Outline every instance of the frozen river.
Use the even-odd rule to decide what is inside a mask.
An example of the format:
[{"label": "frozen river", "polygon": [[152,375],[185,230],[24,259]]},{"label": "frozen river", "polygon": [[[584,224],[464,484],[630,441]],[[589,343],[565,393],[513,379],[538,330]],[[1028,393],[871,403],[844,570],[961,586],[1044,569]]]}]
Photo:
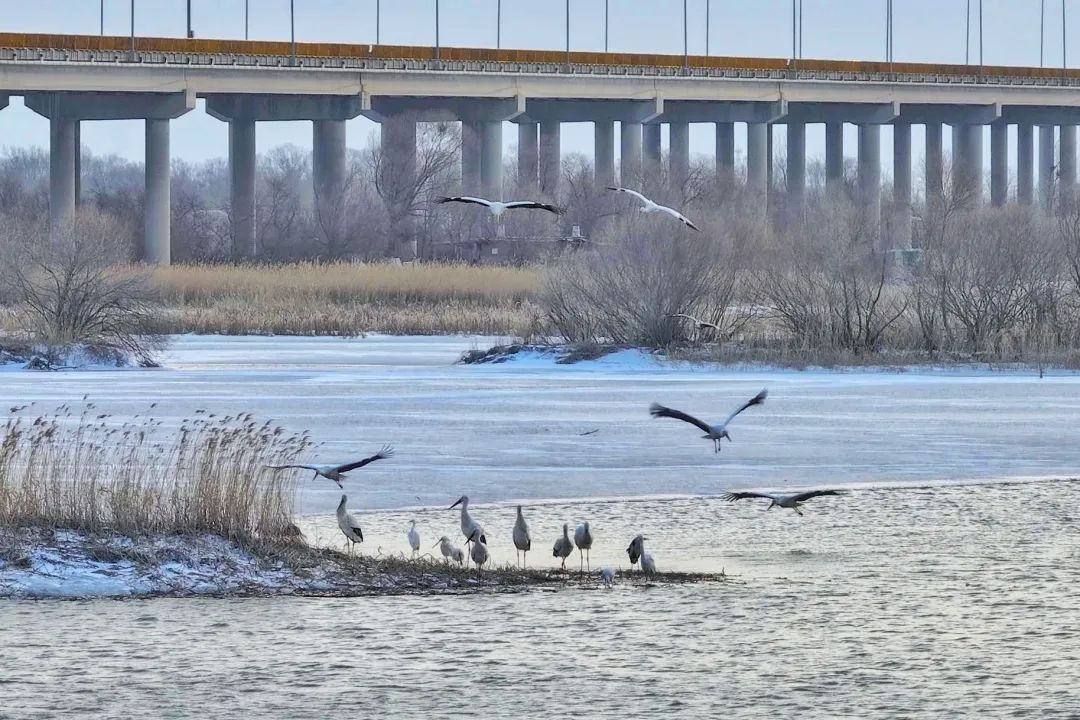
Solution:
[{"label": "frozen river", "polygon": [[[349,500],[361,510],[366,553],[402,551],[408,519],[417,519],[427,547],[443,532],[457,538],[457,514],[444,509],[463,492],[473,498],[498,563],[515,560],[509,537],[514,501],[524,500],[535,538],[529,564],[552,565],[550,547],[563,523],[591,519],[596,539],[592,563],[628,566],[623,549],[632,535],[643,531],[661,569],[726,570],[728,582],[688,585],[429,597],[49,602],[0,601],[0,718],[413,717],[976,718],[1073,718],[1080,703],[1075,671],[1080,661],[1080,483],[1063,479],[1077,476],[1080,378],[1010,374],[742,371],[660,366],[627,354],[594,364],[560,367],[536,360],[475,368],[453,365],[459,353],[484,339],[374,337],[359,339],[177,338],[163,370],[0,374],[0,402],[54,405],[89,395],[105,411],[132,415],[156,401],[155,415],[173,423],[201,408],[226,414],[244,410],[316,436],[321,460],[368,452],[390,441],[399,454],[353,475]],[[716,420],[764,386],[771,391],[767,403],[740,415],[720,456],[689,425],[647,417],[653,400]],[[850,495],[812,500],[803,517],[750,502],[727,504],[714,497],[729,488],[811,486],[845,486]],[[304,485],[305,530],[321,542],[337,536],[327,517],[340,494],[331,484]]]},{"label": "frozen river", "polygon": [[[176,337],[162,370],[0,374],[0,403],[35,401],[47,408],[88,395],[102,410],[122,416],[142,412],[155,401],[154,415],[174,424],[201,407],[223,415],[246,411],[294,430],[310,430],[321,446],[313,460],[329,462],[372,453],[385,443],[393,443],[398,456],[355,473],[359,507],[380,509],[443,505],[467,492],[474,503],[654,496],[713,496],[733,488],[776,488],[827,485],[935,484],[957,481],[1073,476],[1080,467],[1080,376],[1036,378],[1033,374],[746,371],[664,366],[627,354],[574,367],[530,360],[490,366],[454,365],[462,350],[489,345],[487,338],[236,338]],[[770,389],[769,401],[740,415],[718,456],[695,428],[677,421],[651,419],[646,409],[653,400],[716,421],[765,385]],[[329,513],[340,495],[331,483],[307,483],[300,510],[305,513]]]}]

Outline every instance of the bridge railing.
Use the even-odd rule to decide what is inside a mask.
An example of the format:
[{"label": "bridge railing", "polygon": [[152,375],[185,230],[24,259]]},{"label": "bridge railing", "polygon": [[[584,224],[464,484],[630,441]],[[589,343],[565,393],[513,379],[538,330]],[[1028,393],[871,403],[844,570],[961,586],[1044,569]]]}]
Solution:
[{"label": "bridge railing", "polygon": [[988,84],[1080,87],[1080,69],[1070,69],[828,60],[607,53],[412,46],[330,44],[171,38],[134,37],[134,51],[131,37],[0,33],[0,62],[58,62],[241,67],[274,67],[302,69],[400,70],[532,74],[561,74],[628,77],[671,77],[921,83],[940,84]]}]

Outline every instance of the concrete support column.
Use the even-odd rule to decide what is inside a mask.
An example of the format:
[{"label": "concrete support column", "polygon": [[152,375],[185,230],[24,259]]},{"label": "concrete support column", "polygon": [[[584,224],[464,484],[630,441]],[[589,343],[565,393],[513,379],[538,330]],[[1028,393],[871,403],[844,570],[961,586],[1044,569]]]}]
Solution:
[{"label": "concrete support column", "polygon": [[1017,125],[1017,200],[1020,204],[1032,205],[1034,197],[1033,179],[1034,171],[1034,139],[1033,126],[1029,123],[1022,123]]},{"label": "concrete support column", "polygon": [[538,123],[523,122],[518,124],[518,172],[519,182],[524,190],[529,191],[533,190],[537,187],[539,162],[538,157]]},{"label": "concrete support column", "polygon": [[893,164],[894,168],[893,197],[894,210],[892,224],[892,250],[906,250],[912,247],[912,234],[911,230],[912,214],[911,204],[912,190],[911,124],[898,122],[893,125]]},{"label": "concrete support column", "polygon": [[[771,162],[768,138],[771,128],[767,123],[747,123],[747,189],[759,196],[764,201],[767,197],[768,188],[769,166]],[[761,207],[763,214],[767,210],[763,201]]]},{"label": "concrete support column", "polygon": [[942,123],[925,123],[925,192],[927,203],[931,205],[941,203],[944,187],[943,149],[942,145],[943,135]]},{"label": "concrete support column", "polygon": [[539,136],[539,180],[541,192],[553,196],[557,191],[561,172],[561,124],[556,121],[545,121],[540,123]]},{"label": "concrete support column", "polygon": [[881,200],[880,196],[881,174],[880,127],[875,124],[860,124],[858,130],[858,182],[860,203],[864,206],[872,222],[880,222],[880,216]]},{"label": "concrete support column", "polygon": [[342,215],[346,173],[346,122],[337,120],[313,120],[313,143],[312,164],[313,186],[318,211],[338,216]]},{"label": "concrete support column", "polygon": [[804,123],[788,122],[787,127],[787,173],[786,171],[789,217],[789,221],[793,221],[800,217],[805,203],[806,167],[806,127]]},{"label": "concrete support column", "polygon": [[716,124],[715,130],[716,136],[716,169],[718,182],[724,187],[730,187],[734,184],[735,162],[735,151],[734,122],[721,122]]},{"label": "concrete support column", "polygon": [[669,126],[669,180],[677,188],[685,190],[690,175],[689,126],[687,122],[671,122]]},{"label": "concrete support column", "polygon": [[843,187],[844,177],[844,147],[843,122],[828,122],[825,127],[825,138],[826,142],[825,155],[826,187],[830,190],[838,190]]},{"label": "concrete support column", "polygon": [[76,145],[76,131],[77,121],[58,115],[50,118],[50,231],[55,241],[74,218],[76,201],[76,169],[78,149]]},{"label": "concrete support column", "polygon": [[[467,194],[481,194],[481,138],[481,132],[479,122],[463,120],[461,124],[461,183],[462,191]],[[534,150],[535,148],[535,126],[533,126],[534,136]],[[520,137],[519,139],[519,158],[520,156]]]},{"label": "concrete support column", "polygon": [[661,174],[661,125],[657,123],[643,125],[644,180],[646,184],[653,185],[659,182]]},{"label": "concrete support column", "polygon": [[1054,189],[1056,184],[1055,171],[1055,148],[1054,125],[1040,125],[1039,130],[1039,165],[1038,170],[1039,180],[1040,200],[1045,210],[1052,208],[1055,193]]},{"label": "concrete support column", "polygon": [[966,206],[973,206],[982,201],[982,144],[983,130],[981,125],[958,124],[953,126],[953,192],[958,201]]},{"label": "concrete support column", "polygon": [[502,154],[503,146],[502,121],[484,121],[481,126],[481,175],[480,179],[482,192],[486,198],[494,200],[501,200],[503,189],[503,159]]},{"label": "concrete support column", "polygon": [[147,119],[145,123],[145,203],[143,259],[148,263],[159,265],[169,265],[171,261],[170,206],[170,121],[166,119]]},{"label": "concrete support column", "polygon": [[256,127],[254,119],[234,118],[229,121],[229,152],[231,221],[234,258],[250,258],[256,255],[255,196],[256,144]]},{"label": "concrete support column", "polygon": [[1000,207],[1006,204],[1008,197],[1008,124],[1000,119],[991,124],[990,128],[991,146],[991,204],[996,207]]},{"label": "concrete support column", "polygon": [[594,121],[594,180],[597,185],[606,186],[612,186],[615,182],[614,131],[614,121]]},{"label": "concrete support column", "polygon": [[74,123],[74,132],[75,164],[74,179],[75,183],[74,190],[76,208],[82,204],[81,187],[81,121],[76,120]]},{"label": "concrete support column", "polygon": [[1074,204],[1077,178],[1077,127],[1073,125],[1062,125],[1059,129],[1059,152],[1058,169],[1059,177],[1058,181],[1060,209],[1064,212],[1070,210]]},{"label": "concrete support column", "polygon": [[[416,123],[413,117],[408,115],[396,115],[385,118],[381,124],[381,149],[383,160],[380,170],[382,176],[380,181],[388,188],[408,188],[416,183]],[[391,237],[387,249],[404,259],[414,259],[418,254],[410,208],[390,200],[388,207],[391,219]],[[400,194],[391,190],[390,198]]]},{"label": "concrete support column", "polygon": [[643,129],[642,123],[621,121],[620,126],[620,183],[627,188],[637,188],[641,186]]}]

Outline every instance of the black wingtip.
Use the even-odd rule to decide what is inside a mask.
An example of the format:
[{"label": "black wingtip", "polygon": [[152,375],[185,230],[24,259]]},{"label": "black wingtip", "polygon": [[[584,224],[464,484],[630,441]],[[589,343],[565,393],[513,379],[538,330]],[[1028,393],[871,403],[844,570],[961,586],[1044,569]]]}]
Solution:
[{"label": "black wingtip", "polygon": [[668,409],[658,403],[654,402],[650,404],[649,411],[650,415],[655,418],[661,416]]}]

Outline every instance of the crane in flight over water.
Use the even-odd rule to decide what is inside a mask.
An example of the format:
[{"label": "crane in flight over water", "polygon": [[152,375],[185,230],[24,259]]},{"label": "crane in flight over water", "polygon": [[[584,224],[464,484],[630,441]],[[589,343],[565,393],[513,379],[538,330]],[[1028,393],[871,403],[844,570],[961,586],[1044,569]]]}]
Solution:
[{"label": "crane in flight over water", "polygon": [[473,537],[476,536],[480,542],[486,545],[486,535],[482,527],[472,517],[468,510],[469,500],[468,496],[464,495],[447,509],[452,509],[461,504],[460,517],[460,527],[463,534],[466,538],[467,550],[473,542]]},{"label": "crane in flight over water", "polygon": [[654,403],[650,407],[650,415],[655,418],[663,417],[681,420],[696,426],[705,432],[704,438],[712,440],[714,444],[714,452],[720,452],[720,442],[724,437],[731,441],[727,427],[730,422],[743,411],[752,406],[764,403],[768,393],[767,388],[761,390],[756,396],[745,403],[733,412],[722,422],[715,425],[711,425],[688,414]]},{"label": "crane in flight over water", "polygon": [[348,550],[351,555],[354,545],[363,542],[363,536],[361,528],[355,517],[346,510],[347,496],[343,494],[336,511],[337,522],[339,527],[345,536],[349,541]]},{"label": "crane in flight over water", "polygon": [[516,201],[504,202],[469,196],[441,197],[436,203],[440,204],[455,203],[474,204],[486,207],[494,218],[498,220],[507,210],[526,209],[540,209],[558,215],[563,214],[563,209],[553,205],[536,201]]},{"label": "crane in flight over water", "polygon": [[512,534],[513,542],[517,551],[521,565],[524,569],[527,559],[527,553],[531,548],[531,537],[529,529],[522,512],[522,505],[517,506],[517,512]]},{"label": "crane in flight over water", "polygon": [[695,224],[679,211],[667,206],[659,205],[637,191],[621,187],[609,186],[605,189],[627,194],[637,199],[641,204],[639,211],[646,214],[651,214],[659,212],[669,215],[681,222],[688,227],[696,231],[701,231]]},{"label": "crane in flight over water", "polygon": [[800,507],[804,502],[815,497],[843,495],[843,491],[831,490],[817,490],[793,494],[777,494],[753,492],[730,492],[720,496],[725,500],[732,502],[743,499],[755,498],[770,499],[770,503],[766,510],[770,509],[774,506],[793,510],[802,517],[803,513]]},{"label": "crane in flight over water", "polygon": [[393,457],[394,452],[392,446],[386,445],[376,454],[358,461],[338,465],[294,464],[272,465],[266,466],[270,469],[277,471],[285,469],[305,469],[314,472],[313,479],[321,476],[334,481],[339,487],[343,487],[342,481],[346,479],[346,473],[363,467],[373,462]]}]

